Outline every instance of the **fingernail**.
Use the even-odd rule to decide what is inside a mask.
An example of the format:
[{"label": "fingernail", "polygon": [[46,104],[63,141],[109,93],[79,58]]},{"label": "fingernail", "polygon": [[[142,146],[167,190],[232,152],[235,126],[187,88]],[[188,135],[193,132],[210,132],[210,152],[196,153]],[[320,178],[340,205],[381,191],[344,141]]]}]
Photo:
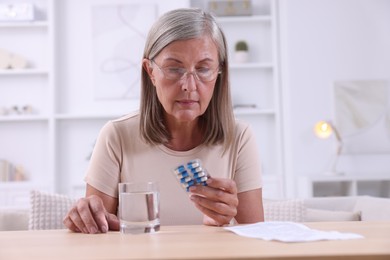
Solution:
[{"label": "fingernail", "polygon": [[107,233],[108,229],[107,226],[103,225],[102,227],[101,225],[101,230],[103,233]]},{"label": "fingernail", "polygon": [[90,229],[90,233],[93,234],[97,233],[97,229],[95,227],[91,227]]}]

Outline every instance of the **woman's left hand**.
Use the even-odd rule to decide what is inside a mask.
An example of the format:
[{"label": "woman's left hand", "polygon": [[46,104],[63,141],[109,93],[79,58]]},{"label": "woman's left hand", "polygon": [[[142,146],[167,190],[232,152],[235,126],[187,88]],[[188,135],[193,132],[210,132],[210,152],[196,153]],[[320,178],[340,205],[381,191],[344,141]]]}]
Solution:
[{"label": "woman's left hand", "polygon": [[189,191],[191,191],[190,198],[198,209],[209,218],[204,218],[204,224],[208,225],[212,225],[221,226],[227,224],[236,216],[238,203],[237,190],[236,184],[233,180],[229,179],[221,178],[209,178],[207,181],[207,186],[203,186],[199,185],[190,187]]}]

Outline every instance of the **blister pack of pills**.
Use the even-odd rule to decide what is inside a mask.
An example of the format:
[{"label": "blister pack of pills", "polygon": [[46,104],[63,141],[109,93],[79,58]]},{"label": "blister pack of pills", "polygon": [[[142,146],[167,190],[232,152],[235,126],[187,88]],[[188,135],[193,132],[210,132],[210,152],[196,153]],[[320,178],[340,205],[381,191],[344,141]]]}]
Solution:
[{"label": "blister pack of pills", "polygon": [[206,182],[209,177],[209,176],[206,170],[202,166],[201,160],[199,159],[195,159],[190,161],[185,164],[180,165],[174,169],[174,173],[179,181],[183,188],[188,192],[190,187],[196,185],[202,185],[207,186]]}]

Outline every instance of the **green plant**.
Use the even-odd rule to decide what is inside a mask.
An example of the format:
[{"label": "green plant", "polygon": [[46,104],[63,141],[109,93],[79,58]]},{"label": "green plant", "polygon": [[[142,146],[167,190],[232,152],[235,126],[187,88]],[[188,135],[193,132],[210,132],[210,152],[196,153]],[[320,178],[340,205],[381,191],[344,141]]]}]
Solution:
[{"label": "green plant", "polygon": [[238,51],[248,51],[248,46],[246,42],[247,41],[241,41],[243,40],[239,41],[238,41],[235,46],[235,50]]}]

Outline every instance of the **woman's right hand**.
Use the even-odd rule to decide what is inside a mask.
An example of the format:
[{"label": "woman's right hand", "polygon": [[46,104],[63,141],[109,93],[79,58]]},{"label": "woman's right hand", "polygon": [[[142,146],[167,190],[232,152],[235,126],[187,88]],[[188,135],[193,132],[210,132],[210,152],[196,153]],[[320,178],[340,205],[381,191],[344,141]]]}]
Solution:
[{"label": "woman's right hand", "polygon": [[[102,199],[100,195],[92,194],[92,195],[79,199],[77,203],[72,207],[65,217],[63,221],[64,225],[69,229],[75,232],[79,232],[92,234],[99,233],[105,233],[109,230],[119,231],[119,221],[118,217],[114,214],[109,212],[104,205],[103,199],[108,200],[115,199],[106,195],[104,195],[110,198],[104,198]],[[115,200],[113,200],[110,209],[114,208],[112,204],[116,205],[117,204]]]}]

